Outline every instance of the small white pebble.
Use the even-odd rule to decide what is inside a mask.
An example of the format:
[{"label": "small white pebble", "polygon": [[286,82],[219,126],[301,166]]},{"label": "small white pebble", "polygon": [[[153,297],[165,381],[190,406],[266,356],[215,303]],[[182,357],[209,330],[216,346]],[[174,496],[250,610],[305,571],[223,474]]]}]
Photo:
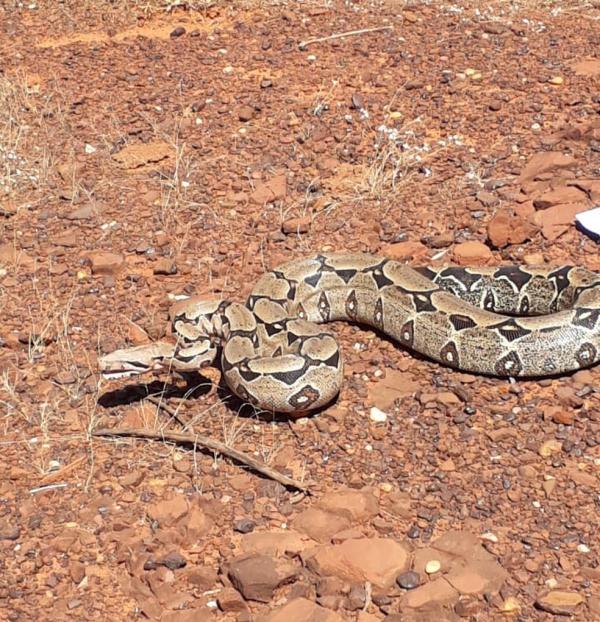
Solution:
[{"label": "small white pebble", "polygon": [[86,154],[92,154],[96,152],[96,148],[94,147],[90,144],[86,144],[84,149]]},{"label": "small white pebble", "polygon": [[425,572],[428,574],[432,574],[438,572],[441,568],[441,564],[439,560],[434,559],[427,562],[425,566]]},{"label": "small white pebble", "polygon": [[373,450],[373,449],[372,445],[368,444],[365,446],[365,450],[368,452],[374,451]]},{"label": "small white pebble", "polygon": [[392,484],[387,482],[382,482],[379,487],[381,491],[385,493],[389,493],[393,490],[393,486]]},{"label": "small white pebble", "polygon": [[533,507],[538,508],[538,509],[541,508],[541,503],[538,501],[533,501],[532,503]]},{"label": "small white pebble", "polygon": [[216,600],[208,600],[206,604],[207,608],[214,609],[216,610],[218,608],[218,604]]},{"label": "small white pebble", "polygon": [[553,589],[557,587],[558,585],[558,581],[554,578],[550,578],[546,580],[545,583],[548,588]]},{"label": "small white pebble", "polygon": [[534,123],[531,125],[531,129],[533,132],[537,132],[541,131],[541,125],[538,123]]},{"label": "small white pebble", "polygon": [[223,69],[223,73],[228,74],[229,74],[233,73],[234,69],[232,66],[227,66]]},{"label": "small white pebble", "polygon": [[585,554],[590,552],[590,549],[586,544],[582,543],[577,546],[577,551]]},{"label": "small white pebble", "polygon": [[308,56],[307,59],[309,62],[313,62],[317,60],[317,57],[314,55],[312,54]]},{"label": "small white pebble", "polygon": [[499,542],[498,541],[498,537],[492,532],[486,532],[481,535],[482,539],[495,543]]},{"label": "small white pebble", "polygon": [[370,417],[371,421],[379,423],[383,423],[387,420],[388,416],[387,414],[376,407],[372,407],[370,410]]}]

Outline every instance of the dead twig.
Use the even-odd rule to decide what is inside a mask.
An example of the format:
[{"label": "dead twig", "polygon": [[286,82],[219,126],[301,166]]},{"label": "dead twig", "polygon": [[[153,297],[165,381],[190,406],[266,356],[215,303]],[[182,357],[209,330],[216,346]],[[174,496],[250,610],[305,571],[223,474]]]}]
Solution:
[{"label": "dead twig", "polygon": [[223,454],[236,461],[246,465],[265,476],[278,482],[287,487],[292,487],[310,495],[310,489],[300,482],[284,475],[242,452],[231,448],[220,442],[198,434],[185,434],[172,432],[158,431],[157,432],[145,429],[129,428],[116,428],[114,429],[98,429],[93,432],[91,436],[102,437],[132,437],[152,439],[193,445],[195,449],[198,446]]},{"label": "dead twig", "polygon": [[355,36],[368,33],[386,30],[394,30],[392,25],[363,29],[338,33],[324,37],[310,39],[300,42],[298,46],[300,50],[305,50],[310,44],[351,36]]}]

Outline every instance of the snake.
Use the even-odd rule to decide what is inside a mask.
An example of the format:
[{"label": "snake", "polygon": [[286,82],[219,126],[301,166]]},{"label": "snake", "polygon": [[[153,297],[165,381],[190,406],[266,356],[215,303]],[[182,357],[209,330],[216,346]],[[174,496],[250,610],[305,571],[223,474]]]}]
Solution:
[{"label": "snake", "polygon": [[335,400],[343,382],[343,362],[339,343],[323,324],[340,320],[370,327],[406,348],[448,367],[470,373],[507,378],[542,377],[563,374],[595,365],[600,360],[600,274],[578,266],[539,267],[523,265],[492,267],[439,266],[413,267],[392,259],[364,253],[325,253],[288,262],[260,276],[245,303],[219,299],[194,297],[178,302],[171,311],[171,333],[176,343],[165,341],[119,350],[100,358],[100,370],[105,377],[133,375],[153,370],[197,371],[220,358],[221,372],[231,392],[259,409],[296,415],[323,408]]}]

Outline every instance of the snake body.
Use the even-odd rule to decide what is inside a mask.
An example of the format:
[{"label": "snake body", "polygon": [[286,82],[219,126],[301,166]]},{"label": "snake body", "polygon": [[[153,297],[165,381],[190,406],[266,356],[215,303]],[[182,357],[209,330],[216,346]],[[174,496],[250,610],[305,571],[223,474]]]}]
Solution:
[{"label": "snake body", "polygon": [[[261,276],[245,304],[220,300],[186,300],[173,310],[172,330],[178,341],[169,358],[160,347],[154,361],[168,358],[171,369],[194,370],[212,362],[220,350],[223,375],[232,391],[244,400],[264,409],[280,412],[297,413],[317,409],[332,401],[341,387],[343,364],[337,340],[320,324],[340,320],[369,325],[406,347],[436,361],[467,372],[505,377],[533,377],[553,375],[588,367],[600,360],[600,275],[580,267],[537,268],[522,266],[486,268],[412,268],[393,260],[366,254],[323,254],[287,263]],[[126,361],[128,349],[106,356],[100,366],[107,372]],[[137,361],[138,371],[148,363]]]}]

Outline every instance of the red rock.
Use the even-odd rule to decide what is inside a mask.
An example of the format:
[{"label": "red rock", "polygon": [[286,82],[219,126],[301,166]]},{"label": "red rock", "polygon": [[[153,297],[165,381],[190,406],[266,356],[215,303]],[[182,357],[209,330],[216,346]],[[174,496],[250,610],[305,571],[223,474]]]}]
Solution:
[{"label": "red rock", "polygon": [[573,168],[576,164],[575,159],[569,155],[565,155],[560,152],[541,152],[533,155],[523,169],[519,178],[521,185],[525,182],[534,180],[543,174],[557,171],[563,169]]},{"label": "red rock", "polygon": [[328,543],[335,534],[350,527],[351,521],[349,517],[334,514],[315,507],[311,507],[303,511],[294,519],[293,524],[294,529],[321,543]]},{"label": "red rock", "polygon": [[248,606],[239,593],[235,589],[226,587],[221,590],[217,596],[217,602],[220,609],[224,612],[239,612],[248,610]]},{"label": "red rock", "polygon": [[536,212],[533,218],[535,223],[541,227],[543,236],[549,240],[554,240],[567,231],[574,222],[575,215],[588,209],[587,203],[573,203],[569,204],[561,204]]},{"label": "red rock", "polygon": [[296,218],[292,218],[287,220],[282,223],[282,229],[283,233],[288,234],[292,234],[307,233],[310,229],[312,221],[309,215],[304,217]]},{"label": "red rock", "polygon": [[334,514],[344,516],[351,520],[354,524],[367,521],[377,515],[379,508],[378,500],[371,490],[358,490],[347,489],[329,493],[320,499],[317,504],[317,507]]},{"label": "red rock", "polygon": [[171,527],[187,514],[189,510],[189,506],[188,502],[184,496],[180,494],[175,494],[158,501],[148,507],[147,512],[148,516],[153,520],[157,521],[160,527]]},{"label": "red rock", "polygon": [[571,203],[585,202],[587,198],[584,192],[573,186],[562,186],[548,191],[533,200],[533,204],[536,209],[546,209],[553,206],[562,204]]},{"label": "red rock", "polygon": [[571,65],[574,72],[578,75],[586,76],[591,77],[600,75],[600,59],[594,58],[593,58],[575,62]]},{"label": "red rock", "polygon": [[565,591],[555,590],[547,593],[536,600],[536,607],[550,613],[557,615],[572,615],[577,607],[579,605],[585,601],[585,597],[578,593]]},{"label": "red rock", "polygon": [[257,183],[254,190],[250,196],[250,200],[256,204],[261,205],[286,198],[287,192],[287,180],[285,174],[280,174],[265,182]]},{"label": "red rock", "polygon": [[414,241],[405,241],[384,246],[381,251],[384,256],[394,260],[403,261],[424,257],[428,254],[428,250],[426,246],[420,242]]},{"label": "red rock", "polygon": [[476,241],[467,241],[454,246],[453,253],[454,258],[459,265],[484,265],[493,261],[493,255],[490,249],[483,243]]},{"label": "red rock", "polygon": [[124,265],[125,261],[124,257],[120,254],[99,250],[97,251],[91,251],[85,254],[85,260],[91,268],[92,274],[107,275],[116,275],[120,272]]},{"label": "red rock", "polygon": [[291,562],[283,558],[277,558],[265,555],[251,555],[232,560],[229,565],[228,575],[235,588],[247,599],[263,602],[268,602],[271,598],[274,590],[283,585],[291,582],[298,576],[298,568]]},{"label": "red rock", "polygon": [[466,595],[472,594],[497,593],[500,589],[508,577],[508,573],[494,560],[469,560],[464,567],[455,566],[449,573],[445,575],[445,579],[459,592]]},{"label": "red rock", "polygon": [[516,214],[514,210],[507,208],[497,212],[488,224],[487,230],[490,243],[496,248],[503,248],[512,244],[521,244],[532,238],[536,231],[536,227],[520,216]]},{"label": "red rock", "polygon": [[264,532],[254,532],[246,534],[242,537],[240,545],[243,553],[261,553],[266,555],[281,556],[285,554],[297,555],[307,547],[314,546],[315,542],[302,537],[298,532],[290,530],[279,532],[274,531]]},{"label": "red rock", "polygon": [[343,619],[335,612],[320,606],[313,602],[305,598],[297,598],[259,618],[257,622],[343,622]]},{"label": "red rock", "polygon": [[173,275],[177,274],[177,266],[175,262],[171,259],[167,258],[159,258],[155,263],[153,267],[153,274],[158,275]]},{"label": "red rock", "polygon": [[250,106],[242,106],[238,111],[238,119],[242,122],[248,122],[253,118],[255,113],[254,109]]},{"label": "red rock", "polygon": [[496,206],[499,202],[498,197],[491,193],[483,190],[477,193],[476,197],[479,202],[485,207],[492,207]]},{"label": "red rock", "polygon": [[319,576],[335,576],[353,583],[368,581],[375,587],[385,589],[393,584],[397,575],[408,569],[409,553],[405,546],[390,538],[364,538],[360,539],[347,540],[340,544],[320,547],[314,552],[306,555],[305,560],[308,567]]},{"label": "red rock", "polygon": [[411,608],[419,608],[428,606],[433,603],[444,604],[454,603],[458,600],[459,594],[443,577],[441,577],[433,581],[424,584],[414,589],[407,592],[402,600],[402,605]]},{"label": "red rock", "polygon": [[168,611],[161,614],[160,621],[163,622],[214,622],[215,618],[209,609],[205,608],[195,608],[176,611]]}]

